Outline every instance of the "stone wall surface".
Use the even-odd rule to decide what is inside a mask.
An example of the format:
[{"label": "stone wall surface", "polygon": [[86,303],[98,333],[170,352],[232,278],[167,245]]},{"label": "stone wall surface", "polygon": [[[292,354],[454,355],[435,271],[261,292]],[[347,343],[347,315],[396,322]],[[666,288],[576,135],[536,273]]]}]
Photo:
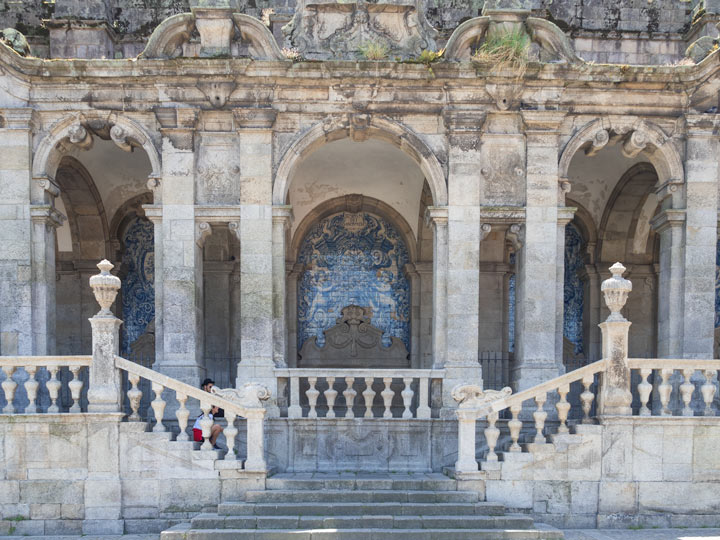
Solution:
[{"label": "stone wall surface", "polygon": [[537,519],[562,528],[597,528],[718,526],[720,522],[720,506],[715,495],[720,489],[720,458],[713,448],[720,440],[720,418],[605,417],[599,425],[578,425],[574,434],[553,435],[551,444],[528,445],[528,453],[505,453],[500,463],[483,463],[489,478],[487,482],[487,501],[504,503],[508,508],[534,515]]},{"label": "stone wall surface", "polygon": [[[611,0],[528,0],[524,3],[534,15],[555,22],[575,43],[581,57],[598,62],[639,64],[672,63],[678,60],[695,35],[714,34],[713,23],[708,17],[716,22],[720,7],[710,0],[681,1],[677,0],[633,0],[619,4]],[[0,15],[0,27],[15,27],[30,38],[33,54],[38,56],[69,57],[83,54],[72,48],[62,50],[51,45],[48,50],[48,29],[43,23],[44,18],[71,23],[77,20],[107,21],[115,51],[92,51],[91,57],[110,55],[132,57],[140,52],[152,30],[168,17],[190,11],[193,2],[186,0],[58,0],[54,3],[37,0],[26,2],[4,0]],[[460,24],[483,13],[484,0],[423,0],[425,16],[430,24],[440,32],[439,47]],[[262,19],[271,29],[281,46],[292,46],[290,41],[281,28],[290,21],[298,6],[296,0],[235,0],[228,4],[238,11]],[[74,36],[51,36],[49,41],[81,39],[77,31]],[[689,41],[684,38],[695,21],[698,25]],[[50,28],[63,28],[55,22],[50,22]]]}]

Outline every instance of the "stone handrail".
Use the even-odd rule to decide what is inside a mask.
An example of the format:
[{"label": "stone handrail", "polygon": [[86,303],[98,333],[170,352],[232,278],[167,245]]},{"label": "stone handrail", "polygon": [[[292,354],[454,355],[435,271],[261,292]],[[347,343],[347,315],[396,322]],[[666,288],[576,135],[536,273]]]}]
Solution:
[{"label": "stone handrail", "polygon": [[[659,398],[659,403],[655,411],[658,416],[672,416],[671,399],[675,390],[675,398],[679,389],[680,399],[675,400],[678,405],[675,409],[680,416],[693,416],[697,413],[701,413],[705,416],[715,416],[712,406],[717,390],[717,379],[720,368],[720,360],[686,359],[657,359],[633,358],[628,360],[629,369],[638,371],[641,380],[636,387],[641,405],[639,412],[640,416],[653,416],[653,411],[648,405],[653,389],[653,384],[648,380],[656,369],[659,373],[660,382],[657,386],[657,394]],[[692,399],[696,386],[692,379],[697,371],[701,373],[700,393],[704,402],[702,410],[692,407]],[[683,378],[683,384],[672,384],[671,379],[677,370]],[[683,402],[680,410],[680,402]]]},{"label": "stone handrail", "polygon": [[580,395],[583,413],[582,423],[591,423],[590,414],[595,395],[591,388],[595,380],[595,375],[604,372],[609,364],[607,360],[603,359],[513,395],[509,387],[499,390],[484,390],[474,385],[459,385],[453,389],[452,395],[459,404],[456,414],[458,418],[458,459],[455,466],[456,473],[476,472],[479,468],[475,457],[476,449],[476,420],[487,417],[488,427],[483,431],[489,449],[486,460],[492,462],[499,461],[495,449],[500,433],[496,425],[501,411],[508,409],[513,417],[507,422],[511,440],[510,452],[520,452],[521,448],[518,442],[523,424],[519,417],[525,401],[534,400],[536,408],[532,414],[536,432],[533,443],[538,444],[547,443],[543,432],[548,414],[543,408],[549,392],[557,392],[560,398],[555,405],[559,422],[558,433],[569,433],[567,419],[572,405],[566,400],[572,383],[581,382],[584,390]]},{"label": "stone handrail", "polygon": [[[325,418],[337,418],[335,401],[339,393],[335,388],[336,383],[343,387],[342,394],[345,400],[345,411],[344,418],[355,418],[353,409],[357,395],[361,393],[364,403],[364,418],[374,418],[373,407],[376,396],[381,395],[384,411],[381,418],[393,419],[392,402],[397,392],[391,387],[395,380],[402,381],[405,387],[398,393],[402,398],[404,409],[401,415],[403,419],[417,418],[422,419],[431,419],[430,396],[430,380],[444,378],[444,370],[417,369],[329,368],[317,369],[303,368],[275,369],[276,378],[290,378],[290,404],[288,411],[288,418],[302,418],[302,409],[300,405],[300,379],[306,379],[310,388],[304,392],[309,404],[308,418],[318,418],[316,406],[321,392],[315,388],[319,380],[324,380],[328,387],[323,393],[328,409]],[[411,387],[415,380],[418,381],[419,391],[417,411],[413,411],[411,407],[415,392]],[[371,388],[375,380],[381,380],[384,387],[380,393]],[[357,384],[364,385],[364,390],[360,392],[354,388]]]},{"label": "stone handrail", "polygon": [[162,422],[166,405],[161,395],[165,389],[173,390],[180,406],[175,413],[180,429],[177,440],[186,441],[190,438],[186,432],[190,411],[184,406],[189,397],[197,399],[203,412],[203,418],[200,423],[204,440],[201,450],[211,450],[210,437],[214,421],[208,416],[213,406],[224,408],[227,425],[225,432],[228,449],[225,460],[237,459],[234,452],[235,438],[238,431],[234,424],[236,417],[247,418],[247,456],[244,469],[250,471],[263,472],[267,470],[264,454],[264,420],[266,413],[261,401],[269,397],[269,391],[260,385],[250,384],[240,389],[215,389],[209,393],[120,357],[115,356],[115,368],[128,372],[128,379],[132,385],[127,394],[132,412],[129,420],[139,420],[138,410],[142,394],[137,385],[141,377],[150,381],[155,398],[151,403],[156,422],[153,431],[158,433],[167,431]]},{"label": "stone handrail", "polygon": [[63,383],[57,378],[58,374],[63,367],[67,367],[71,375],[70,379],[67,383],[73,403],[69,408],[68,412],[73,413],[81,412],[81,395],[84,385],[83,381],[80,377],[80,370],[89,367],[92,362],[92,356],[0,356],[0,367],[6,376],[1,385],[7,402],[2,412],[6,414],[12,414],[20,412],[14,402],[18,384],[12,377],[18,368],[23,369],[28,376],[23,384],[28,400],[28,404],[22,412],[26,414],[31,414],[40,412],[37,401],[38,391],[43,381],[35,378],[39,368],[45,368],[50,376],[44,383],[50,399],[46,412],[51,413],[60,413],[60,408],[57,401]]}]

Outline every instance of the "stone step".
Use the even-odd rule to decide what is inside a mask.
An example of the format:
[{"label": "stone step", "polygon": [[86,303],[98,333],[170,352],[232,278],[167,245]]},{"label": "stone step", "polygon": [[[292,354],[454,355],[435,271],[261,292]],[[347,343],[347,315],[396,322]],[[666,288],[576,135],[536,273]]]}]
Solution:
[{"label": "stone step", "polygon": [[532,529],[533,521],[530,517],[521,515],[491,516],[433,516],[411,515],[396,516],[388,515],[316,516],[222,516],[215,514],[200,514],[191,520],[191,530],[226,529],[296,529],[303,530],[314,529],[442,529],[452,528],[469,529]]},{"label": "stone step", "polygon": [[261,503],[230,502],[218,504],[218,515],[225,516],[300,515],[304,516],[323,515],[327,516],[342,515],[423,515],[427,516],[434,515],[477,515],[498,516],[504,514],[505,508],[502,504],[484,502],[468,503],[434,503],[430,504],[416,503],[367,503],[363,502],[345,503],[312,503],[308,502],[294,503]]},{"label": "stone step", "polygon": [[425,540],[562,540],[564,537],[562,531],[549,529],[540,530],[536,529],[525,530],[469,529],[392,529],[386,528],[337,530],[333,529],[314,529],[301,531],[288,529],[246,529],[200,530],[174,527],[161,533],[161,540],[235,540],[239,539],[262,540]]},{"label": "stone step", "polygon": [[268,478],[266,484],[268,490],[320,490],[324,489],[361,490],[450,491],[456,490],[456,482],[439,473],[435,474],[403,475],[399,474],[393,475],[341,475],[323,474],[303,475],[281,474]]},{"label": "stone step", "polygon": [[248,491],[245,495],[246,502],[269,503],[273,502],[282,503],[297,503],[314,502],[337,503],[363,502],[370,503],[394,502],[407,503],[472,503],[479,502],[478,493],[461,491],[428,491],[398,490],[326,490],[318,491],[300,490],[296,491],[288,490],[269,490],[267,491]]}]

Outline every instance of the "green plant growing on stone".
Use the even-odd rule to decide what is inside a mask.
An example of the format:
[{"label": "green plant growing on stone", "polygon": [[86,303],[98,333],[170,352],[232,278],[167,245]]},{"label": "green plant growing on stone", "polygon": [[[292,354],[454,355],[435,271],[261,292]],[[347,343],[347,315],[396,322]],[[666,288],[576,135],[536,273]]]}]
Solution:
[{"label": "green plant growing on stone", "polygon": [[388,45],[384,43],[372,41],[363,44],[359,46],[358,50],[360,53],[366,60],[375,61],[383,60],[387,58],[390,50]]},{"label": "green plant growing on stone", "polygon": [[427,67],[430,78],[436,77],[432,68],[431,64],[440,60],[443,58],[445,50],[443,49],[436,51],[426,49],[421,52],[420,56],[404,61],[408,63],[422,64]]},{"label": "green plant growing on stone", "polygon": [[527,67],[530,44],[530,36],[521,28],[510,31],[502,31],[491,33],[475,52],[472,57],[473,63],[489,66],[498,71],[509,69],[515,72],[519,79],[523,76]]}]

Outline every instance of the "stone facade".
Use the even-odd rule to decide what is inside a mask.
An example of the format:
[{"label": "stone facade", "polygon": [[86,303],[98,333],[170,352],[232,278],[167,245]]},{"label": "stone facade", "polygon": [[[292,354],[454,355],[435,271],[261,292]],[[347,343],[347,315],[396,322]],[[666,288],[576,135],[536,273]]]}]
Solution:
[{"label": "stone facade", "polygon": [[[713,418],[717,372],[707,361],[718,354],[718,202],[720,198],[720,54],[717,49],[718,2],[639,1],[618,10],[570,2],[309,1],[57,2],[51,14],[12,1],[1,16],[27,32],[31,54],[0,41],[0,355],[14,359],[0,365],[5,415],[40,407],[48,423],[0,418],[5,437],[2,512],[45,521],[43,531],[75,530],[108,532],[134,529],[133,519],[149,519],[157,529],[240,493],[265,478],[266,462],[290,473],[327,469],[438,471],[455,464],[468,486],[560,524],[649,524],[660,494],[678,489],[702,499],[716,484],[707,445],[719,437]],[[211,400],[196,387],[208,375],[226,386],[263,388],[264,409],[229,403],[228,439],[255,448],[244,468],[221,465],[183,442],[189,416],[210,410]],[[39,431],[47,447],[65,427],[77,435],[66,478],[70,507],[38,495],[55,479],[44,453],[32,463],[18,452]],[[472,408],[456,402],[464,386],[475,399],[492,386],[500,399],[520,393],[537,408],[513,404],[505,417],[486,409],[475,428]],[[531,451],[498,464],[494,449],[501,428],[515,434],[500,440],[518,450],[519,422],[533,419],[537,433],[521,431]],[[142,404],[163,449],[148,449],[140,429],[120,423],[120,412]],[[301,351],[313,340],[322,347],[325,331],[335,341],[324,371],[303,370]],[[353,363],[352,344],[379,342],[393,369],[376,375],[377,362]],[[178,480],[179,492],[170,494],[157,478],[135,483],[144,462]],[[565,425],[570,404],[587,415],[597,406],[599,426],[580,425],[570,436]],[[680,457],[642,453],[680,439],[693,443]],[[190,481],[199,470],[204,483],[197,507],[183,504]],[[509,41],[523,47],[510,62],[497,58],[491,44]],[[718,508],[712,503],[685,506],[682,513],[712,515]],[[103,310],[99,313],[87,283],[99,259],[103,272],[92,281]],[[121,292],[113,314],[101,288]],[[51,360],[23,361],[24,356],[65,358],[62,370]],[[543,435],[545,422],[559,433],[550,446]],[[68,417],[51,417],[71,401],[76,408]],[[683,418],[637,419],[650,411]],[[617,260],[624,263],[634,292],[622,278]],[[182,437],[170,442],[162,420]],[[544,386],[567,373],[559,387]],[[487,458],[480,472],[475,457]]]}]

